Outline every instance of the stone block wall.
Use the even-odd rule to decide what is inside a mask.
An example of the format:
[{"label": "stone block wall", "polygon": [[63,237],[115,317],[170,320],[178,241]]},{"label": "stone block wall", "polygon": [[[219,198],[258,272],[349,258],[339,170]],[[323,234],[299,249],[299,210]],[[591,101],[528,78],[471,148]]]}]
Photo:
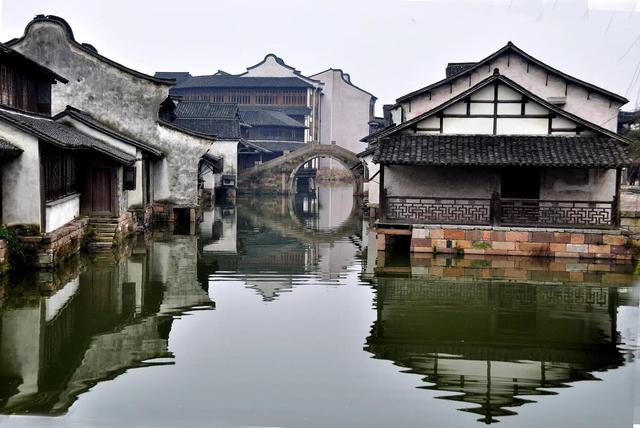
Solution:
[{"label": "stone block wall", "polygon": [[626,261],[633,259],[633,253],[628,237],[619,230],[538,229],[534,228],[520,228],[469,226],[448,226],[435,225],[431,226],[414,226],[409,229],[378,228],[378,250],[384,251],[388,245],[389,237],[401,235],[410,236],[410,252],[415,253],[436,253],[541,257],[607,259]]},{"label": "stone block wall", "polygon": [[73,221],[64,226],[59,228],[52,232],[41,236],[34,236],[20,237],[19,239],[22,243],[35,249],[37,258],[36,263],[39,268],[52,268],[59,264],[63,261],[79,253],[81,248],[83,239],[87,229],[88,219],[82,218]]},{"label": "stone block wall", "polygon": [[621,228],[627,230],[631,234],[640,236],[640,212],[636,211],[622,211],[621,214],[621,220],[620,218]]}]

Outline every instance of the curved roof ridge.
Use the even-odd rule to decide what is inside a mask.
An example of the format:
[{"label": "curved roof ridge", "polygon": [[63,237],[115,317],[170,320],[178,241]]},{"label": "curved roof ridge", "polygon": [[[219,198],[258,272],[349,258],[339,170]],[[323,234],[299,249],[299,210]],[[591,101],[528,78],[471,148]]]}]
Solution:
[{"label": "curved roof ridge", "polygon": [[629,101],[627,98],[609,91],[600,87],[567,74],[535,58],[516,46],[510,40],[506,45],[473,65],[451,76],[404,95],[396,99],[397,104],[423,93],[429,92],[430,90],[443,84],[448,83],[458,78],[476,70],[480,67],[491,61],[504,53],[510,50],[522,56],[527,60],[552,73],[558,75],[562,78],[575,84],[583,86],[621,102],[625,104]]},{"label": "curved roof ridge", "polygon": [[[554,105],[523,87],[514,81],[503,75],[499,74],[499,70],[495,69],[493,74],[477,83],[468,89],[425,112],[414,117],[399,124],[386,128],[376,135],[376,139],[384,138],[396,132],[406,128],[431,116],[455,103],[460,101],[471,94],[487,85],[495,80],[499,80],[513,89],[525,95],[530,99],[536,102],[551,111],[589,128],[595,131],[627,144],[631,141],[625,137],[578,116],[568,111],[562,109]],[[371,137],[366,140],[371,142]]]},{"label": "curved roof ridge", "polygon": [[[314,77],[329,71],[339,72],[342,80],[349,85],[369,95],[377,100],[377,97],[371,93],[356,85],[351,81],[351,76],[349,73],[345,73],[342,68],[335,68],[331,67],[312,75],[310,77]],[[344,76],[349,76],[347,77]]]},{"label": "curved roof ridge", "polygon": [[62,27],[65,31],[68,41],[77,48],[90,55],[120,70],[142,79],[150,81],[154,83],[171,86],[175,83],[173,80],[160,79],[127,67],[100,54],[92,45],[85,43],[80,43],[75,39],[72,28],[63,18],[53,15],[38,14],[26,26],[23,36],[19,38],[15,38],[5,43],[11,47],[15,45],[26,38],[28,32],[33,25],[44,22],[54,23]]}]

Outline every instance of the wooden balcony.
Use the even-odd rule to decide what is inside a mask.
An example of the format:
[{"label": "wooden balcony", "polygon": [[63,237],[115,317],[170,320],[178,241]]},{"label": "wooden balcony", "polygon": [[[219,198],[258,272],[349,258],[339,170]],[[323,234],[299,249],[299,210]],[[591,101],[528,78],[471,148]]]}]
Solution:
[{"label": "wooden balcony", "polygon": [[508,199],[495,196],[491,198],[463,198],[415,196],[384,196],[383,210],[381,216],[381,222],[404,224],[438,224],[543,227],[584,228],[604,229],[617,227],[618,223],[618,210],[615,197],[612,201],[572,201],[564,200]]}]

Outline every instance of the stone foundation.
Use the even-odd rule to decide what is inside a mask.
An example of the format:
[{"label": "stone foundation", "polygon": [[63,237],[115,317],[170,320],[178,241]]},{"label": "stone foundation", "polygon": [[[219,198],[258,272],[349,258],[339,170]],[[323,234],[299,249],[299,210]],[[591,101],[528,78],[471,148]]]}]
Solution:
[{"label": "stone foundation", "polygon": [[619,230],[550,229],[439,225],[416,225],[403,228],[386,227],[381,225],[376,229],[378,250],[383,251],[389,246],[390,240],[394,237],[403,236],[410,240],[410,253],[433,253],[540,257],[608,259],[628,261],[634,257],[628,236]]},{"label": "stone foundation", "polygon": [[136,232],[135,231],[135,225],[134,216],[132,212],[127,211],[118,218],[117,222],[117,226],[115,231],[115,235],[120,237],[124,237]]},{"label": "stone foundation", "polygon": [[38,236],[26,236],[17,238],[28,248],[33,249],[36,255],[35,265],[40,268],[52,268],[59,264],[63,261],[79,253],[81,248],[88,224],[88,219],[84,218],[75,220],[49,233]]}]

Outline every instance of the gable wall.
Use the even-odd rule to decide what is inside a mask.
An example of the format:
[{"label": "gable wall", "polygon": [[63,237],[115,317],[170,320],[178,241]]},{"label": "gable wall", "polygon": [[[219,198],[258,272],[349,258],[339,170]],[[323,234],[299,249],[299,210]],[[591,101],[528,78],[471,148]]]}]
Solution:
[{"label": "gable wall", "polygon": [[[503,83],[498,84],[497,100],[496,135],[577,135],[579,127],[577,123],[569,119],[559,116],[551,118],[543,117],[552,113],[549,109],[531,100],[523,104],[523,95]],[[403,131],[403,133],[416,135],[435,134],[471,134],[490,135],[494,134],[494,113],[495,85],[491,83],[470,95],[469,102],[462,100],[442,110],[442,124],[438,114],[424,119],[413,126]],[[580,135],[589,134],[580,129]]]},{"label": "gable wall", "polygon": [[[453,81],[452,87],[447,83],[433,89],[431,96],[427,93],[417,96],[411,100],[401,103],[405,113],[405,121],[415,117],[443,103],[447,100],[461,93],[491,75],[494,69],[498,68],[501,74],[507,77],[531,92],[544,99],[551,97],[565,97],[565,80],[551,74],[547,83],[547,71],[531,63],[527,73],[527,61],[518,55],[512,53],[509,59],[506,53],[487,66],[483,66],[470,74],[465,75]],[[615,101],[611,102],[602,95],[593,93],[587,98],[588,93],[587,89],[570,83],[567,88],[566,103],[562,108],[584,119],[615,132],[617,128],[617,113],[621,104]],[[394,121],[399,115],[396,111]]]},{"label": "gable wall", "polygon": [[369,128],[368,123],[371,119],[371,106],[372,96],[344,81],[342,74],[339,70],[328,70],[313,77],[324,82],[323,93],[321,100],[322,119],[321,124],[321,144],[331,144],[333,140],[340,146],[357,153],[367,148],[367,144],[359,141],[368,134]]}]

